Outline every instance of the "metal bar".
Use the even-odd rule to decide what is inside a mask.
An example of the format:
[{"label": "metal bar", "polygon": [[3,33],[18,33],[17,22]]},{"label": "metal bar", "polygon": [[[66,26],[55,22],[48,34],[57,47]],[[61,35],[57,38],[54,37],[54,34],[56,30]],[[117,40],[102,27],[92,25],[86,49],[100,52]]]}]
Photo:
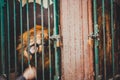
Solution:
[{"label": "metal bar", "polygon": [[[99,60],[98,57],[99,59],[98,54],[98,39],[96,37],[95,42],[95,47],[94,45],[95,53],[95,79],[98,80],[99,78],[98,79],[99,71],[99,63],[98,65]],[[97,9],[97,4],[96,0],[93,0],[93,8],[94,22],[94,35],[98,35],[98,30],[97,17],[97,11],[96,7]]]},{"label": "metal bar", "polygon": [[7,27],[8,31],[7,29],[8,33],[7,36],[8,34],[7,38],[8,36],[8,42],[7,40],[8,44],[8,79],[10,79],[10,60],[11,62],[10,57],[10,27],[9,14],[9,0],[7,0]]},{"label": "metal bar", "polygon": [[[60,65],[59,60],[59,51],[56,45],[57,45],[57,41],[58,40],[54,41],[55,55],[55,75],[54,80],[59,80],[60,78],[60,71],[59,70],[60,66],[58,65]],[[54,5],[53,3],[54,11],[54,35],[53,33],[54,37],[56,34],[57,36],[59,32],[58,27],[58,11],[57,13],[58,9],[57,4],[57,0],[53,0]]]},{"label": "metal bar", "polygon": [[112,65],[113,69],[112,67],[113,71],[113,80],[114,80],[115,70],[115,65],[114,61],[115,63],[114,56],[114,25],[113,16],[114,18],[113,11],[113,0],[110,0],[111,4],[111,28],[112,32],[111,30],[112,34]]},{"label": "metal bar", "polygon": [[45,80],[45,77],[44,72],[45,74],[44,69],[44,26],[43,21],[44,23],[43,16],[43,0],[41,0],[41,19],[42,31],[42,76],[43,80]]},{"label": "metal bar", "polygon": [[5,59],[4,61],[5,57],[5,47],[4,43],[5,45],[4,34],[4,13],[3,8],[4,4],[4,0],[0,0],[0,5],[1,3],[0,8],[1,16],[0,14],[1,21],[0,19],[1,23],[0,25],[1,27],[1,67],[2,65],[1,69],[2,67],[2,72],[0,73],[5,74]]},{"label": "metal bar", "polygon": [[54,35],[57,35],[59,33],[58,26],[58,14],[57,9],[58,11],[57,6],[57,0],[53,0],[54,4],[53,3],[54,9]]},{"label": "metal bar", "polygon": [[49,64],[50,62],[49,67],[49,72],[50,78],[49,76],[50,80],[52,80],[52,70],[51,57],[51,47],[50,42],[51,44],[50,37],[50,30],[51,32],[50,27],[50,9],[49,4],[50,6],[50,0],[48,0],[48,29],[49,39],[48,43],[49,41]]},{"label": "metal bar", "polygon": [[[22,0],[20,0],[20,34],[22,35],[23,34],[23,30],[22,25],[23,25],[22,20]],[[21,58],[22,58],[21,62],[22,74],[23,72],[23,65],[24,67],[23,62],[24,62],[23,53],[24,55],[23,48],[23,35],[21,38],[22,47],[21,51],[22,51],[21,55],[22,54]]]},{"label": "metal bar", "polygon": [[15,61],[15,73],[17,73],[17,59],[16,46],[16,0],[13,0],[13,4],[14,14],[14,49]]},{"label": "metal bar", "polygon": [[103,30],[103,44],[104,56],[104,80],[107,80],[106,75],[106,42],[105,44],[106,41],[105,36],[106,38],[105,29],[105,3],[104,5],[105,1],[103,0],[102,1],[102,18]]},{"label": "metal bar", "polygon": [[[35,45],[36,47],[36,0],[34,0],[33,11],[34,9],[34,39]],[[35,67],[37,68],[37,55],[36,50],[37,52],[36,48],[35,46]],[[36,76],[36,80],[37,80],[37,74]]]},{"label": "metal bar", "polygon": [[[30,50],[30,44],[29,46],[30,42],[30,38],[29,25],[29,8],[28,1],[30,0],[26,0],[26,4],[27,16],[27,34],[28,40],[27,38],[28,44],[27,42],[28,51]],[[30,65],[30,56],[29,51],[28,54],[28,65]]]}]

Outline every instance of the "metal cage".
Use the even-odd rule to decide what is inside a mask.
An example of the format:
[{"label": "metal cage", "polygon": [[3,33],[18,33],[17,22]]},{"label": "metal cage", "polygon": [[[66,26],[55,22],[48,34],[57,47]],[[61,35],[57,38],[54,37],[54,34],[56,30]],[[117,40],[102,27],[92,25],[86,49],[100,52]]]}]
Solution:
[{"label": "metal cage", "polygon": [[[60,49],[59,44],[60,40],[59,31],[59,1],[57,0],[11,0],[0,0],[0,46],[0,60],[0,75],[4,76],[7,80],[13,80],[20,76],[29,65],[36,67],[37,71],[37,75],[35,79],[38,80],[60,80]],[[25,52],[27,52],[27,56],[25,56]],[[27,61],[26,63],[24,62]],[[26,37],[26,41],[25,39]]]},{"label": "metal cage", "polygon": [[119,37],[119,18],[120,16],[118,14],[119,12],[118,5],[115,1],[111,0],[93,0],[93,18],[94,28],[94,32],[91,36],[94,40],[94,53],[95,59],[94,63],[95,67],[95,79],[98,80],[106,80],[111,79],[115,80],[113,79],[119,80],[120,75],[119,66],[120,66],[119,63],[120,62],[119,59],[120,56],[119,53],[120,48],[119,47],[120,44],[119,43],[120,38]]}]

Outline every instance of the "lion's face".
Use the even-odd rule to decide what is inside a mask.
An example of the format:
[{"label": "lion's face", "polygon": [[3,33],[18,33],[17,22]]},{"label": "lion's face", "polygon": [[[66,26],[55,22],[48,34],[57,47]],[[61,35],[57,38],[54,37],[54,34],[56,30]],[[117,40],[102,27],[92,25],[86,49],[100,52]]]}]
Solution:
[{"label": "lion's face", "polygon": [[[21,41],[17,47],[17,51],[18,49],[20,59],[22,58],[20,57],[22,54],[23,53],[23,54],[26,59],[27,60],[31,59],[30,60],[32,59],[32,55],[34,55],[36,53],[41,54],[42,50],[42,27],[37,25],[36,28],[36,32],[35,34],[34,28],[30,29],[30,31],[22,33],[24,34],[22,35],[21,35],[20,39],[24,40],[23,41],[23,45]],[[44,29],[44,34],[43,32],[44,36],[44,43],[47,39],[48,41],[48,30],[46,29]],[[33,35],[37,34],[36,35],[36,36]],[[23,47],[23,51],[22,50]]]},{"label": "lion's face", "polygon": [[[24,66],[23,64],[24,69],[28,67],[28,61],[30,61],[30,65],[32,66],[36,66],[37,65],[37,74],[38,76],[39,74],[38,79],[41,80],[42,74],[42,66],[43,68],[42,64],[43,66],[42,59],[43,59],[42,52],[44,52],[44,66],[45,74],[46,78],[49,78],[49,72],[50,58],[51,60],[52,67],[53,69],[53,74],[51,75],[54,75],[54,62],[55,64],[54,60],[55,62],[54,57],[54,52],[53,43],[52,41],[49,46],[48,43],[49,45],[48,40],[48,30],[44,28],[44,30],[42,34],[42,27],[40,26],[36,26],[36,31],[34,31],[34,28],[30,29],[29,32],[24,32],[20,37],[20,42],[17,47],[18,57],[18,63],[23,63],[22,62],[23,59],[23,62]],[[42,35],[43,33],[44,35],[44,45],[43,47],[42,44]],[[49,50],[50,52],[49,48],[51,48],[51,58],[48,57],[50,57],[49,54]],[[37,59],[37,64],[35,62]],[[36,56],[34,55],[37,54]],[[21,70],[21,68],[19,65],[20,68]],[[22,64],[18,64],[20,65]],[[44,50],[43,48],[44,47]],[[42,51],[43,50],[45,51]]]}]

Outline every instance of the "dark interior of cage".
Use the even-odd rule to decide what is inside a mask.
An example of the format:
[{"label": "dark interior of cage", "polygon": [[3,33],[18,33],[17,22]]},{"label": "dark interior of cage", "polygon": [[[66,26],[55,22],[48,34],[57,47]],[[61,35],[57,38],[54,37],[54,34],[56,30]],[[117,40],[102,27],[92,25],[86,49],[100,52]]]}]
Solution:
[{"label": "dark interior of cage", "polygon": [[[99,60],[98,58],[99,62],[99,72],[101,79],[104,79],[105,73],[108,79],[112,79],[113,75],[113,70],[115,74],[114,73],[114,77],[120,77],[119,75],[120,73],[120,57],[119,59],[120,55],[120,14],[119,16],[120,12],[120,5],[116,2],[114,2],[113,7],[114,5],[113,14],[114,14],[113,17],[114,22],[112,23],[114,24],[113,28],[114,30],[112,31],[114,31],[112,34],[111,22],[112,24],[111,19],[111,9],[110,2],[109,0],[105,0],[104,15],[105,15],[104,20],[105,18],[105,27],[104,29],[106,30],[103,30],[103,19],[102,12],[103,10],[102,5],[102,1],[98,0],[96,1],[98,1],[97,4],[97,20],[98,24],[99,36],[99,44],[98,48],[99,52],[98,50]],[[112,52],[114,48],[114,56],[111,54],[113,54]],[[106,55],[106,59],[103,58],[105,58],[104,56]],[[114,36],[114,40],[113,38],[112,40],[113,37],[111,36]],[[113,68],[113,64],[114,66],[114,71]],[[104,55],[104,51],[105,49],[105,53]],[[114,57],[114,61],[113,63],[113,59]],[[106,63],[106,67],[105,65],[104,63]],[[104,42],[105,39],[105,44]],[[113,40],[113,42],[111,41]],[[114,47],[113,45],[114,43]]]},{"label": "dark interior of cage", "polygon": [[[50,26],[50,35],[54,34],[53,33],[54,20],[53,5],[54,4],[49,5],[49,9],[50,11],[48,14],[48,8],[44,8],[43,6],[43,12],[41,12],[41,5],[37,3],[36,4],[35,9],[36,7],[35,16],[34,15],[34,6],[33,2],[28,3],[28,15],[27,12],[27,7],[26,9],[27,4],[25,4],[22,8],[22,14],[20,14],[20,2],[17,0],[15,2],[15,8],[12,0],[11,1],[7,0],[9,1],[9,19],[10,33],[6,33],[8,32],[8,21],[7,8],[5,5],[4,10],[4,24],[5,44],[5,57],[4,55],[5,69],[6,77],[12,79],[10,80],[15,80],[15,76],[16,77],[20,76],[29,65],[28,66],[28,62],[26,63],[24,58],[18,55],[19,52],[16,50],[15,50],[20,43],[19,40],[20,42],[21,29],[23,34],[24,33],[29,30],[35,27],[34,25],[37,25],[44,26],[44,28],[48,29],[48,26]],[[49,37],[48,40],[42,39],[44,40],[44,44],[47,44],[45,45],[44,46],[44,52],[43,50],[44,56],[44,62],[43,64],[42,57],[42,53],[39,55],[37,55],[37,64],[35,62],[35,57],[32,58],[32,60],[30,60],[30,65],[33,66],[37,65],[37,73],[38,80],[41,80],[43,78],[43,74],[46,80],[49,80],[50,74],[50,68],[51,70],[52,79],[54,78],[55,72],[55,63],[54,48],[54,44],[52,40],[50,42],[50,47],[49,44]],[[0,60],[0,72],[2,72],[2,64],[1,64],[2,62]],[[8,43],[8,34],[10,34],[10,43]],[[20,18],[22,15],[22,30],[21,27],[21,23]],[[10,44],[10,52],[8,52],[8,44]],[[51,68],[49,64],[49,63],[51,58]],[[19,59],[20,57],[22,58],[20,62]],[[36,22],[34,22],[34,20],[36,17]],[[10,58],[10,62],[9,64],[9,59],[7,58]],[[49,46],[50,48],[52,50],[49,50]],[[43,68],[42,64],[43,65],[44,64],[44,68]],[[7,54],[10,53],[10,56]],[[23,59],[23,63],[22,64],[22,59]],[[51,57],[50,59],[50,55],[51,53]],[[0,55],[0,57],[4,57],[2,56]],[[49,18],[48,16],[49,13]],[[24,53],[24,48],[23,51]],[[43,73],[44,70],[44,75]],[[14,12],[15,10],[15,14]],[[16,57],[15,55],[16,53]],[[10,72],[9,70],[10,68]],[[6,3],[6,0],[5,1]],[[8,77],[9,76],[11,77]]]}]

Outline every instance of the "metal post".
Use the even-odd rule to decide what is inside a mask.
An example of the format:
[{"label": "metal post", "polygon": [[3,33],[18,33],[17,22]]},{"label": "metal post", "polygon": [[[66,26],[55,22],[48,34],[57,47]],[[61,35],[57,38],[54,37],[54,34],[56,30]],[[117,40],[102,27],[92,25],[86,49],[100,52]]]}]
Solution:
[{"label": "metal post", "polygon": [[[27,16],[27,38],[28,36],[27,40],[28,44],[27,42],[28,50],[30,50],[30,44],[29,46],[30,42],[30,38],[29,25],[29,8],[28,1],[30,0],[26,0],[26,6],[27,14],[26,12]],[[28,65],[30,65],[30,55],[28,51]]]},{"label": "metal post", "polygon": [[[55,75],[54,80],[59,80],[60,78],[60,66],[59,57],[60,57],[59,54],[60,56],[59,52],[60,52],[58,48],[57,47],[57,43],[58,39],[55,41],[54,41],[55,55]],[[59,34],[58,21],[58,13],[57,0],[53,0],[54,5],[53,3],[54,7],[54,34],[53,35],[55,36]]]},{"label": "metal post", "polygon": [[48,44],[49,42],[49,75],[50,75],[49,79],[52,80],[52,70],[51,57],[51,47],[50,34],[50,29],[51,31],[50,27],[51,29],[50,24],[50,5],[49,7],[50,3],[50,0],[48,0],[48,29],[49,39]]},{"label": "metal post", "polygon": [[111,1],[111,26],[112,38],[112,65],[113,69],[112,67],[113,71],[113,80],[114,80],[115,70],[114,55],[114,25],[113,16],[114,18],[113,11],[113,0],[109,0]]},{"label": "metal post", "polygon": [[[95,48],[94,46],[95,52],[95,79],[98,80],[100,79],[98,77],[99,73],[99,63],[98,65],[99,61],[98,57],[99,59],[98,54],[98,45],[99,43],[98,38],[95,38],[94,42],[95,40]],[[94,35],[97,36],[98,34],[98,30],[97,17],[97,4],[96,0],[93,0],[93,6],[94,10],[93,8],[94,20]]]},{"label": "metal post", "polygon": [[[20,34],[22,35],[23,34],[23,30],[22,25],[23,25],[22,20],[22,0],[20,0]],[[21,55],[22,54],[21,58],[22,58],[21,62],[22,74],[23,72],[23,65],[24,67],[23,62],[24,62],[23,53],[24,55],[23,48],[23,35],[21,38],[22,47],[21,51],[22,51]]]},{"label": "metal post", "polygon": [[8,37],[8,79],[10,79],[10,27],[9,14],[9,0],[7,0],[7,27],[8,35],[7,33]]},{"label": "metal post", "polygon": [[3,8],[4,4],[4,0],[0,0],[0,10],[1,14],[0,17],[1,25],[0,23],[1,32],[0,37],[1,35],[1,64],[2,72],[0,73],[5,74],[5,59],[4,61],[5,57],[5,47],[4,42],[5,44],[4,35],[4,13]]},{"label": "metal post", "polygon": [[103,44],[104,56],[104,80],[108,79],[106,77],[106,42],[105,44],[106,41],[105,36],[106,38],[105,29],[105,3],[104,5],[105,1],[103,0],[102,1],[102,18],[103,30]]},{"label": "metal post", "polygon": [[[35,45],[36,47],[36,0],[34,0],[33,11],[34,9],[33,13],[34,11],[34,39]],[[35,67],[37,68],[37,53],[36,52],[37,52],[35,47]],[[36,80],[37,80],[37,74],[36,76]]]},{"label": "metal post", "polygon": [[41,19],[42,31],[42,72],[43,76],[42,74],[43,80],[45,80],[45,76],[44,65],[44,26],[43,22],[44,24],[43,15],[43,0],[41,0]]},{"label": "metal post", "polygon": [[15,61],[15,73],[17,73],[17,59],[16,46],[16,0],[13,0],[13,7],[14,11],[13,9],[14,18],[13,16],[14,20],[14,49]]}]

